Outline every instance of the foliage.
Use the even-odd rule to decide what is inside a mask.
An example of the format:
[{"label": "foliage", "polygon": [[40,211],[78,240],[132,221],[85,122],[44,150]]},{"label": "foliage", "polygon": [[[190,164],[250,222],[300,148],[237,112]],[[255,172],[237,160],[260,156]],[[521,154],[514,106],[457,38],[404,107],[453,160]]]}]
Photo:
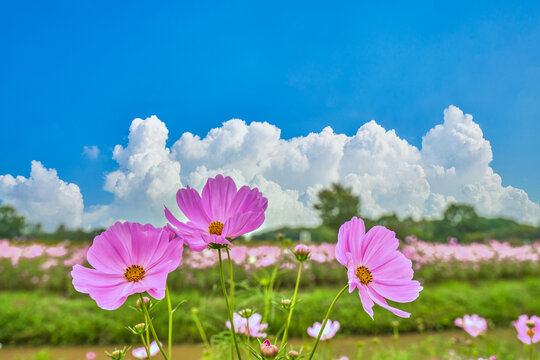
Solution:
[{"label": "foliage", "polygon": [[[94,301],[87,296],[73,293],[68,297],[42,292],[4,292],[0,292],[0,339],[5,345],[132,344],[139,340],[124,328],[124,324],[135,324],[141,321],[141,314],[126,306],[111,312],[98,309]],[[472,284],[460,282],[446,282],[428,287],[423,290],[418,301],[400,306],[413,314],[411,319],[400,319],[400,330],[404,332],[417,332],[420,328],[426,330],[456,329],[452,321],[466,313],[476,313],[488,319],[491,327],[506,327],[522,313],[531,314],[540,313],[540,286],[536,277],[520,280],[484,281]],[[198,291],[180,291],[173,287],[172,299],[174,304],[187,300],[175,315],[176,327],[174,341],[200,342],[195,325],[188,314],[191,307],[198,307],[201,321],[208,335],[216,335],[225,331],[226,310],[217,288],[209,291],[202,297]],[[372,321],[364,312],[356,293],[341,298],[332,315],[332,319],[338,320],[343,324],[338,336],[383,334],[392,332],[392,322],[397,319],[389,312],[380,308],[375,309],[376,321]],[[337,288],[318,288],[308,291],[301,291],[299,295],[300,302],[295,311],[295,319],[290,328],[291,337],[307,338],[306,330],[327,308],[330,300],[337,292]],[[255,288],[242,285],[238,291],[238,301],[236,308],[251,307],[258,311],[263,301],[263,294]],[[155,323],[157,329],[167,329],[166,303],[161,302],[156,306]],[[274,316],[269,318],[271,333],[283,322],[285,315],[276,304]],[[291,290],[276,292],[273,302],[278,303],[281,297],[291,297]],[[126,303],[134,304],[135,296]]]},{"label": "foliage", "polygon": [[337,231],[342,224],[360,213],[360,198],[352,193],[352,188],[346,187],[334,182],[329,189],[322,189],[318,194],[318,199],[314,206],[314,207],[319,213],[323,225]]},{"label": "foliage", "polygon": [[2,205],[0,208],[0,238],[11,238],[22,235],[24,229],[26,225],[24,216],[18,215],[15,208],[9,205]]}]

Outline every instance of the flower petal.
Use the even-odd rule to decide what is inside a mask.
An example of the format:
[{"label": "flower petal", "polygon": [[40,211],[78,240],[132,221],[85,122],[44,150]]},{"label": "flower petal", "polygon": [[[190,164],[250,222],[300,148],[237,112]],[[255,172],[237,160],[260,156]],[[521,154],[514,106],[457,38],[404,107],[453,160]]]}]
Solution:
[{"label": "flower petal", "polygon": [[399,317],[408,318],[410,317],[410,313],[400,310],[389,305],[384,298],[375,291],[373,290],[368,286],[367,287],[367,291],[369,295],[369,296],[375,303],[384,308],[390,311]]},{"label": "flower petal", "polygon": [[257,212],[253,212],[239,213],[229,218],[225,224],[223,231],[226,237],[233,238],[240,236],[255,230],[261,226],[265,219],[264,212],[259,211]]},{"label": "flower petal", "polygon": [[202,194],[202,203],[206,212],[211,219],[210,221],[219,221],[223,223],[230,217],[229,208],[233,201],[237,193],[236,185],[231,177],[223,177],[222,175],[218,175],[214,178],[208,179],[206,184],[203,189]]},{"label": "flower petal", "polygon": [[363,307],[367,314],[373,319],[373,309],[374,303],[370,297],[365,286],[361,286],[358,288],[359,292],[359,296]]},{"label": "flower petal", "polygon": [[389,256],[395,251],[397,250],[399,243],[395,237],[395,233],[381,226],[373,226],[367,233],[363,239],[361,252],[362,256],[360,260],[362,265],[364,265],[371,269],[387,261]]},{"label": "flower petal", "polygon": [[348,266],[348,262],[347,253],[351,253],[352,259],[355,263],[359,261],[360,254],[360,250],[362,239],[365,233],[365,226],[363,220],[356,217],[353,218],[342,225],[339,230],[338,237],[338,241],[335,250],[336,259],[344,266]]},{"label": "flower petal", "polygon": [[369,286],[381,296],[395,302],[405,303],[413,301],[419,296],[419,292],[423,289],[419,282],[414,280],[379,280],[375,278],[373,282]]},{"label": "flower petal", "polygon": [[207,228],[211,221],[207,213],[204,208],[202,200],[198,192],[194,189],[188,186],[184,189],[179,189],[176,197],[178,205],[183,214],[192,222],[201,228]]}]

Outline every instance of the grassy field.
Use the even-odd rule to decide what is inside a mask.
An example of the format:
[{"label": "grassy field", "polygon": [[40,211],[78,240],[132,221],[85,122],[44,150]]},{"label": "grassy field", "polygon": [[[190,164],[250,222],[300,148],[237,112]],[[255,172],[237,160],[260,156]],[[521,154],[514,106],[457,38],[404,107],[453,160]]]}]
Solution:
[{"label": "grassy field", "polygon": [[[84,295],[65,297],[55,293],[20,292],[0,292],[0,341],[5,345],[35,345],[126,344],[137,342],[136,338],[124,329],[124,325],[133,325],[141,321],[141,314],[131,309],[127,304],[133,304],[135,299],[128,299],[126,305],[116,311],[100,310],[91,299]],[[540,280],[535,277],[519,280],[482,281],[476,283],[446,282],[426,287],[417,301],[399,307],[413,314],[410,319],[400,319],[400,332],[412,332],[454,329],[454,319],[468,313],[476,313],[488,319],[491,327],[507,328],[521,314],[540,314]],[[210,336],[225,331],[226,310],[217,290],[204,293],[193,291],[176,293],[173,288],[173,303],[186,301],[175,315],[176,322],[174,342],[199,342],[200,338],[190,315],[190,309],[196,306],[205,329]],[[341,322],[340,336],[349,335],[373,335],[391,333],[392,328],[391,322],[398,319],[385,309],[376,308],[374,322],[364,313],[357,293],[342,296],[331,317]],[[318,288],[299,293],[300,302],[296,310],[290,332],[293,337],[300,338],[306,337],[306,328],[321,318],[336,292],[337,288]],[[248,306],[262,313],[262,294],[254,289],[242,288],[237,291],[237,310]],[[269,316],[270,334],[277,331],[284,318],[284,314],[277,306],[273,306],[274,311]],[[165,303],[158,303],[155,322],[158,329],[166,329]],[[290,297],[290,292],[277,293],[274,299],[278,301],[283,297]]]}]

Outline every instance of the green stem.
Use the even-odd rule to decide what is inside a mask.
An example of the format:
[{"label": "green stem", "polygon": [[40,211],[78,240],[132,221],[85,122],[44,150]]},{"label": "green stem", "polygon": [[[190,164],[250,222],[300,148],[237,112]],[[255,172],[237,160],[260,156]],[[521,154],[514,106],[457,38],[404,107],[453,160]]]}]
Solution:
[{"label": "green stem", "polygon": [[224,278],[223,263],[221,249],[218,249],[220,275],[222,289],[228,312],[229,320],[231,324],[231,335],[237,354],[239,360],[241,360],[241,356],[236,337],[235,328],[234,330],[233,314],[230,307]]},{"label": "green stem", "polygon": [[335,304],[339,298],[345,291],[349,286],[350,285],[345,285],[336,296],[332,302],[327,312],[323,322],[317,338],[313,348],[308,359],[309,360],[311,360],[313,357],[325,327],[331,312]]},{"label": "green stem", "polygon": [[248,359],[252,358],[251,357],[251,352],[249,351],[250,345],[250,329],[249,322],[249,318],[250,317],[246,318],[247,328],[247,336],[248,354]]},{"label": "green stem", "polygon": [[531,339],[531,344],[529,346],[529,360],[533,360],[533,347],[532,336]]},{"label": "green stem", "polygon": [[295,308],[297,295],[299,287],[301,276],[302,269],[303,265],[303,262],[300,262],[298,270],[295,288],[292,301],[291,302],[287,319],[286,325],[280,347],[282,348],[287,345],[286,344],[288,336],[288,332],[294,308]]},{"label": "green stem", "polygon": [[169,360],[169,358],[162,347],[162,346],[155,331],[154,327],[147,308],[145,303],[141,294],[139,294],[144,312],[146,317],[152,334],[154,339],[156,342],[165,360]]},{"label": "green stem", "polygon": [[275,265],[270,279],[269,285],[266,287],[265,292],[265,308],[262,321],[263,323],[267,321],[268,315],[270,308],[270,302],[272,298],[273,294],[273,290],[275,282],[276,277],[277,279],[277,274],[280,263],[278,258],[278,260]]},{"label": "green stem", "polygon": [[233,267],[232,260],[230,256],[230,252],[228,246],[226,249],[228,259],[229,267],[230,285],[229,283],[230,289],[230,303],[231,311],[234,312],[234,286],[233,271]]},{"label": "green stem", "polygon": [[170,294],[167,283],[166,285],[166,296],[168,311],[168,355],[171,360],[172,358],[172,321],[173,315],[171,303]]},{"label": "green stem", "polygon": [[151,360],[151,356],[149,346],[145,341],[143,334],[142,333],[140,334],[141,340],[146,351],[147,357],[147,359]]},{"label": "green stem", "polygon": [[[146,335],[146,344],[148,344],[148,352],[147,350],[148,359],[151,359],[149,349],[150,343],[149,330],[149,326],[148,321],[146,315],[143,310],[143,314],[145,323],[146,331],[145,329]],[[144,303],[144,301],[142,301],[142,305],[140,306],[146,306]],[[144,339],[143,342],[144,344]]]},{"label": "green stem", "polygon": [[203,327],[202,326],[198,317],[195,313],[192,313],[192,316],[200,335],[206,347],[210,347]]}]

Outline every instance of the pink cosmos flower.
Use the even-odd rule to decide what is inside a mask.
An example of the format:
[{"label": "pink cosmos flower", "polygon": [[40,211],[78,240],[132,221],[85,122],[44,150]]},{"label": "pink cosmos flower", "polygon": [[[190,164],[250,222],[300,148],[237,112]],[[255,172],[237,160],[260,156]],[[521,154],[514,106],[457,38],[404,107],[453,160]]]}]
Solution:
[{"label": "pink cosmos flower", "polygon": [[[253,313],[249,318],[249,331],[250,337],[259,338],[267,337],[267,333],[262,332],[268,328],[268,323],[261,323],[263,317],[258,313]],[[247,336],[248,332],[247,325],[248,320],[237,313],[235,311],[233,314],[233,320],[235,332],[243,334]],[[229,330],[231,329],[231,325],[230,321],[226,321],[226,325]]]},{"label": "pink cosmos flower", "polygon": [[[333,338],[336,334],[340,327],[340,323],[336,320],[337,321],[332,321],[328,319],[321,336],[320,340],[323,341]],[[321,322],[315,322],[311,328],[310,326],[307,330],[308,335],[312,337],[317,338],[322,326]]]},{"label": "pink cosmos flower", "polygon": [[92,352],[87,352],[85,357],[86,357],[87,360],[92,360],[96,358],[96,353]]},{"label": "pink cosmos flower", "polygon": [[483,318],[476,314],[471,315],[464,315],[463,319],[459,318],[454,321],[455,325],[464,329],[467,333],[473,337],[477,337],[483,333],[487,330],[487,321]]},{"label": "pink cosmos flower", "polygon": [[[135,358],[142,359],[147,359],[147,353],[145,347],[141,347],[132,350],[132,354]],[[151,356],[155,356],[160,351],[158,345],[156,341],[154,341],[150,344],[149,351],[150,349],[150,354]]]},{"label": "pink cosmos flower", "polygon": [[189,221],[185,223],[181,222],[165,207],[165,215],[170,224],[169,226],[177,233],[192,250],[201,251],[211,243],[232,245],[227,238],[232,239],[252,231],[260,227],[264,221],[265,217],[264,213],[267,207],[267,200],[257,188],[252,189],[247,186],[243,186],[238,191],[232,178],[218,175],[214,178],[209,178],[202,192],[202,196],[194,189],[190,187],[179,189],[176,196],[178,205],[180,209]]},{"label": "pink cosmos flower", "polygon": [[366,233],[363,220],[354,216],[350,221],[343,224],[340,228],[335,252],[336,260],[347,268],[349,292],[357,288],[364,309],[373,320],[373,307],[375,303],[401,317],[409,317],[410,313],[397,309],[389,305],[384,298],[401,303],[411,302],[417,298],[422,288],[418,281],[412,280],[413,275],[412,264],[398,249],[399,242],[395,237],[395,233],[381,226],[375,226]]},{"label": "pink cosmos flower", "polygon": [[531,337],[533,344],[540,341],[540,318],[536,316],[531,316],[529,320],[528,315],[520,315],[517,321],[513,322],[513,324],[518,333],[517,336],[519,340],[528,345],[531,345]]},{"label": "pink cosmos flower", "polygon": [[75,289],[80,292],[89,294],[91,298],[95,300],[98,306],[107,310],[114,310],[121,306],[131,294],[146,292],[158,300],[164,298],[166,281],[168,274],[177,268],[181,260],[183,247],[181,241],[177,238],[173,239],[169,230],[161,228],[157,229],[152,226],[127,222],[123,223],[118,222],[96,237],[87,254],[87,260],[94,269],[87,268],[80,265],[75,265],[71,273]]}]

